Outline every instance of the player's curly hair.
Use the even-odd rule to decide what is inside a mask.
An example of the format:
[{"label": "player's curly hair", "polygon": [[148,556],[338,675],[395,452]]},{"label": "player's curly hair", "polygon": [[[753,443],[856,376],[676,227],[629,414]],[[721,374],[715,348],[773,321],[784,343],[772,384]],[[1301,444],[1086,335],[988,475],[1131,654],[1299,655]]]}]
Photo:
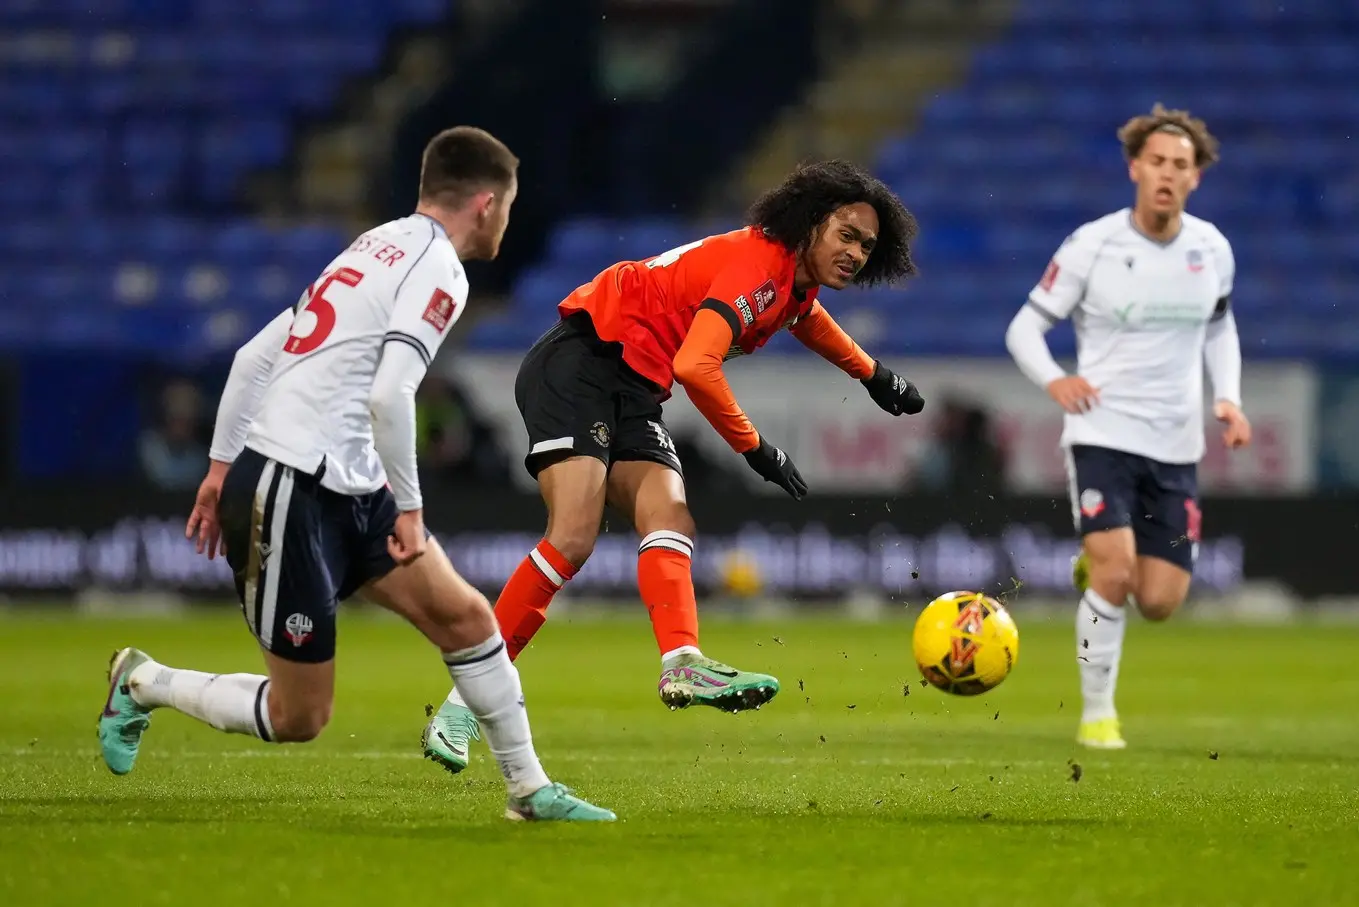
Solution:
[{"label": "player's curly hair", "polygon": [[886,185],[854,164],[839,159],[801,165],[779,185],[754,203],[748,214],[748,222],[763,229],[766,235],[794,251],[802,251],[807,247],[813,232],[829,215],[845,205],[863,202],[872,206],[880,218],[877,243],[864,266],[854,277],[853,283],[868,286],[894,282],[914,275],[917,271],[909,246],[918,233],[917,220]]},{"label": "player's curly hair", "polygon": [[1150,114],[1134,117],[1118,130],[1117,135],[1123,146],[1125,156],[1130,162],[1139,156],[1148,138],[1154,133],[1164,132],[1189,138],[1195,150],[1195,164],[1200,169],[1206,169],[1219,160],[1219,142],[1208,130],[1203,120],[1192,117],[1188,111],[1167,109],[1159,102],[1154,105]]}]

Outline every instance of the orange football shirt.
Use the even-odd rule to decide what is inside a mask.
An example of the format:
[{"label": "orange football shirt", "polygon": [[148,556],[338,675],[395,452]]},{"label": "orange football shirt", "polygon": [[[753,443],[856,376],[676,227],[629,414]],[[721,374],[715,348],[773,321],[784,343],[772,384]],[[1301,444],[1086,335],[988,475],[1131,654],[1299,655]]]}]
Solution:
[{"label": "orange football shirt", "polygon": [[802,342],[855,377],[871,376],[874,363],[834,322],[816,300],[817,286],[800,295],[794,289],[797,255],[753,226],[683,245],[648,260],[617,263],[569,295],[558,307],[563,318],[581,310],[588,313],[601,340],[620,343],[624,361],[637,373],[657,385],[667,398],[675,380],[679,380],[696,406],[737,452],[758,447],[759,437],[735,400],[719,367],[725,359],[754,352],[784,327],[790,326]]}]

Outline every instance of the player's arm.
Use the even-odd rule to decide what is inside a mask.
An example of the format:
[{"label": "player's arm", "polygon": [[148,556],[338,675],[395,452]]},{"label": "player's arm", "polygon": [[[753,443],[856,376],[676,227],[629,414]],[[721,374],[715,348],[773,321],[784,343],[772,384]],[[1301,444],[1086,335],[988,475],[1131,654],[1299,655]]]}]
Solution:
[{"label": "player's arm", "polygon": [[1250,442],[1251,434],[1250,424],[1242,411],[1241,379],[1242,361],[1239,337],[1235,318],[1231,308],[1231,294],[1234,281],[1234,260],[1230,248],[1224,240],[1221,249],[1217,250],[1219,272],[1222,276],[1219,299],[1205,331],[1204,360],[1212,387],[1215,417],[1225,425],[1223,438],[1228,447],[1242,447]]},{"label": "player's arm", "polygon": [[219,549],[226,553],[220,542],[220,530],[217,519],[217,505],[221,487],[230,465],[243,449],[250,423],[257,411],[259,399],[293,324],[294,310],[288,309],[281,313],[238,350],[234,358],[219,402],[209,454],[208,474],[199,487],[191,514],[186,524],[186,538],[195,539],[196,551],[214,559]]},{"label": "player's arm", "polygon": [[1086,253],[1079,231],[1066,241],[1048,265],[1040,281],[1007,329],[1005,340],[1007,348],[1023,374],[1048,393],[1066,412],[1077,413],[1087,411],[1098,402],[1098,391],[1081,377],[1067,375],[1052,355],[1045,334],[1058,322],[1068,317],[1084,298],[1089,269],[1093,262],[1093,255]]},{"label": "player's arm", "polygon": [[235,460],[243,448],[250,423],[257,411],[259,400],[277,358],[289,334],[294,318],[294,311],[288,308],[271,321],[236,352],[219,402],[210,451],[213,467],[223,470]]},{"label": "player's arm", "polygon": [[1230,308],[1230,296],[1224,296],[1219,300],[1214,314],[1207,327],[1204,349],[1205,364],[1209,375],[1215,401],[1225,401],[1237,407],[1241,406],[1241,386],[1242,360],[1238,330],[1234,315]]},{"label": "player's arm", "polygon": [[801,498],[806,492],[806,484],[786,454],[763,439],[739,405],[722,370],[722,362],[745,326],[754,321],[744,322],[742,312],[717,298],[708,298],[701,306],[673,363],[674,375],[698,410],[735,451],[742,454],[753,469],[767,480],[779,485],[795,498]]},{"label": "player's arm", "polygon": [[860,380],[879,407],[894,415],[919,413],[925,403],[913,384],[867,354],[838,324],[819,302],[815,301],[807,314],[797,320],[790,328],[790,332],[804,345],[852,377]]},{"label": "player's arm", "polygon": [[399,510],[404,514],[422,510],[422,499],[417,470],[415,393],[452,324],[461,316],[467,297],[467,282],[461,269],[449,266],[445,259],[430,252],[420,258],[398,288],[395,303],[369,399],[375,447],[383,465]]}]

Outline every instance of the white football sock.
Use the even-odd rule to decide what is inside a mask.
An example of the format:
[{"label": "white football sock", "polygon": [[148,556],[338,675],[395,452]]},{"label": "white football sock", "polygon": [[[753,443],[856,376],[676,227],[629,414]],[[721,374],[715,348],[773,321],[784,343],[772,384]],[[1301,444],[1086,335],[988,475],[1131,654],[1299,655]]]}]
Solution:
[{"label": "white football sock", "polygon": [[497,633],[477,646],[454,652],[446,652],[443,657],[456,688],[469,708],[478,719],[491,751],[501,769],[512,796],[524,797],[551,783],[534,750],[519,674],[510,659],[501,635]]},{"label": "white football sock", "polygon": [[661,659],[662,667],[666,668],[683,656],[702,657],[702,652],[698,647],[685,645],[662,654]]},{"label": "white football sock", "polygon": [[449,704],[465,708],[469,707],[461,695],[456,686],[450,690],[446,700]]},{"label": "white football sock", "polygon": [[268,742],[273,742],[273,733],[268,710],[268,678],[250,674],[215,674],[172,668],[148,661],[136,669],[128,677],[129,691],[135,701],[147,708],[169,707],[206,723],[222,731],[253,736]]},{"label": "white football sock", "polygon": [[1084,594],[1078,607],[1076,622],[1077,653],[1083,699],[1083,723],[1116,717],[1114,699],[1126,624],[1125,608],[1111,604],[1090,588]]}]

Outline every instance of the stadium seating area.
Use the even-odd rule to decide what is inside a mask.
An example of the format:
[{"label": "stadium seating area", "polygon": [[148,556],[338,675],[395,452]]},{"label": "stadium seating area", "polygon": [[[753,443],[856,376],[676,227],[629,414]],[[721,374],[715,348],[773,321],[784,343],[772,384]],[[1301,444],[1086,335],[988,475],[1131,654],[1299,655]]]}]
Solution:
[{"label": "stadium seating area", "polygon": [[[1120,0],[1022,0],[1016,20],[1000,42],[979,50],[965,85],[931,102],[919,128],[886,144],[873,164],[922,219],[921,277],[905,291],[851,292],[832,300],[836,311],[876,348],[910,354],[1003,354],[1003,329],[1061,241],[1076,225],[1130,203],[1131,195],[1114,132],[1126,119],[1159,101],[1203,115],[1223,143],[1223,164],[1208,174],[1190,210],[1218,223],[1234,244],[1240,274],[1235,295],[1247,354],[1359,358],[1359,229],[1354,218],[1359,191],[1359,7],[1336,0],[1298,0],[1284,4],[1254,0],[1147,0],[1133,5]],[[557,300],[609,261],[654,254],[695,237],[692,224],[577,221],[561,225],[543,263],[521,277],[513,311],[478,325],[472,340],[487,348],[522,348],[551,321]],[[1053,346],[1070,351],[1070,333],[1056,332]]]},{"label": "stadium seating area", "polygon": [[233,204],[246,173],[283,162],[292,145],[291,127],[298,117],[330,110],[347,78],[376,69],[392,29],[439,20],[450,13],[450,0],[269,0],[10,0],[0,5],[0,236],[0,347],[122,345],[145,349],[239,342],[239,326],[258,322],[257,310],[275,312],[292,301],[346,237],[327,227],[279,229],[251,222]]},{"label": "stadium seating area", "polygon": [[[921,277],[904,291],[849,292],[831,300],[840,317],[876,349],[907,354],[1000,354],[1004,325],[1064,236],[1076,225],[1127,203],[1131,195],[1112,133],[1123,120],[1158,100],[1202,114],[1224,143],[1224,162],[1209,174],[1190,209],[1219,223],[1236,247],[1240,277],[1236,297],[1248,354],[1359,358],[1359,229],[1352,215],[1359,202],[1359,7],[1336,0],[1148,0],[1134,5],[1118,0],[1023,0],[1003,39],[976,52],[966,83],[932,100],[917,128],[884,144],[873,164],[921,217]],[[287,159],[297,117],[331,110],[346,80],[376,68],[393,29],[449,16],[451,0],[268,0],[12,0],[0,6],[0,342],[0,348],[116,346],[144,350],[231,348],[251,326],[290,302],[346,237],[330,226],[279,228],[250,221],[234,205],[245,174]],[[511,310],[474,324],[469,341],[484,349],[522,349],[552,321],[559,298],[613,260],[653,255],[725,224],[577,219],[559,226],[542,261],[519,276]],[[1054,345],[1069,351],[1070,338],[1058,333]]]}]

